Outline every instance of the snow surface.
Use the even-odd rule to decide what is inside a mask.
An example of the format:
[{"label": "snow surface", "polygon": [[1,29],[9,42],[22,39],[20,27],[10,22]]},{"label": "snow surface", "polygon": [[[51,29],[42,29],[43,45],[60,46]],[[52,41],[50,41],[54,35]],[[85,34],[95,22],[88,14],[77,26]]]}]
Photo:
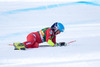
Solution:
[{"label": "snow surface", "polygon": [[[100,67],[100,5],[95,3],[82,1],[80,2],[63,3],[53,2],[10,2],[0,2],[0,67],[43,67]],[[56,21],[64,23],[65,29],[64,33],[57,35],[57,42],[59,42],[63,41],[68,42],[74,40],[76,40],[76,42],[68,45],[69,46],[63,47],[43,47],[31,49],[26,49],[28,50],[22,51],[14,50],[14,47],[12,46],[8,46],[8,44],[15,42],[24,42],[26,39],[26,37],[30,32],[37,31],[45,27],[48,27],[52,25]],[[46,43],[42,43],[39,45],[48,44]]]}]

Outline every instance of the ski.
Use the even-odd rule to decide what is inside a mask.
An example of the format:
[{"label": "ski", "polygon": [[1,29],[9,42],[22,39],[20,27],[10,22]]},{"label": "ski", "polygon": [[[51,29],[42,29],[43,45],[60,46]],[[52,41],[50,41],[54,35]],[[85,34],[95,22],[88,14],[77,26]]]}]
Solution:
[{"label": "ski", "polygon": [[[70,41],[66,43],[66,47],[67,46],[72,43],[76,42],[76,40],[72,40],[74,41]],[[39,47],[53,47],[50,45],[39,45]]]},{"label": "ski", "polygon": [[[66,43],[66,46],[72,43],[76,42],[76,40],[72,40],[74,41],[70,41]],[[39,47],[53,47],[50,45],[39,45]],[[15,46],[12,44],[7,44],[10,46]]]}]

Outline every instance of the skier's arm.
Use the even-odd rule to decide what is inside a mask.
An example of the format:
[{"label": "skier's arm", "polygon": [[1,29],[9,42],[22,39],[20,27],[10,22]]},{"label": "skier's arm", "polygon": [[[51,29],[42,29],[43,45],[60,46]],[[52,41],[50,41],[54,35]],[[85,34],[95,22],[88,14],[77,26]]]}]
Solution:
[{"label": "skier's arm", "polygon": [[[55,40],[52,40],[51,37],[53,33],[54,32],[50,29],[46,29],[48,30],[45,32],[46,36],[46,41],[49,45],[54,46],[55,44]],[[54,36],[54,38],[55,38],[55,37]]]},{"label": "skier's arm", "polygon": [[52,40],[53,43],[56,44],[56,36],[54,36]]}]

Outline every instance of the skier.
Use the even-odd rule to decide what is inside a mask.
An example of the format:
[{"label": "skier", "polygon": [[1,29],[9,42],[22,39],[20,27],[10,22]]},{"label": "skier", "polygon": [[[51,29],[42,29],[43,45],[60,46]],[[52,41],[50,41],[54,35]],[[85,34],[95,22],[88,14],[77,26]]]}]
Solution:
[{"label": "skier", "polygon": [[22,43],[15,43],[13,44],[15,48],[15,50],[25,50],[25,48],[38,48],[39,47],[39,43],[47,42],[49,45],[54,46],[65,46],[65,43],[61,42],[63,43],[56,43],[56,35],[57,35],[64,31],[64,27],[62,23],[57,22],[55,23],[50,27],[45,28],[39,31],[30,33],[27,37],[27,41],[26,41]]}]

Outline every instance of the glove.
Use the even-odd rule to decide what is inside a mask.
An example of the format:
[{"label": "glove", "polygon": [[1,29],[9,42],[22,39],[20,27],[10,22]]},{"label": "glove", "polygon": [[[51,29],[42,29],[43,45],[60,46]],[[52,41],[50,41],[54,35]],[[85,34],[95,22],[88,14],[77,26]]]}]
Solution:
[{"label": "glove", "polygon": [[67,46],[67,43],[63,42],[58,42],[60,43],[56,43],[56,46]]}]

